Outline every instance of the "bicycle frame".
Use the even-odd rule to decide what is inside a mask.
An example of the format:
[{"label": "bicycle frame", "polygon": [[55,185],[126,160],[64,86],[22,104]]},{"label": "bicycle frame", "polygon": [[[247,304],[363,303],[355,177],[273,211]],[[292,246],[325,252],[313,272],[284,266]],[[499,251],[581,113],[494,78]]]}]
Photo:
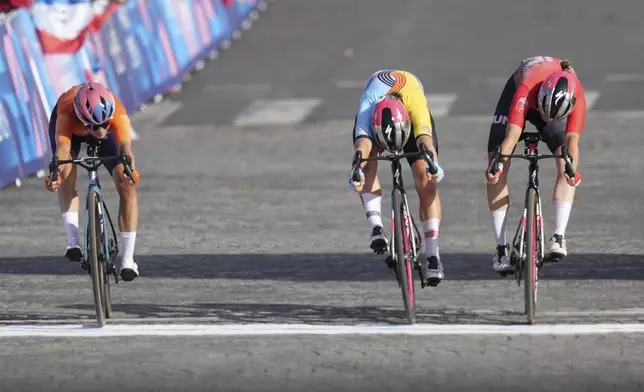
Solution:
[{"label": "bicycle frame", "polygon": [[[118,253],[118,244],[115,229],[111,218],[103,197],[98,174],[98,169],[101,165],[96,165],[88,168],[88,174],[89,180],[88,191],[86,197],[85,217],[84,222],[85,223],[84,238],[85,249],[89,249],[89,209],[93,207],[89,205],[91,192],[94,192],[99,200],[98,217],[101,230],[100,234],[103,239],[103,254],[99,256],[99,262],[104,261],[111,263]],[[98,157],[98,145],[88,145],[86,154],[90,157]],[[110,244],[107,228],[105,220],[105,216],[107,216],[112,233],[113,244]],[[106,270],[106,273],[112,272]]]},{"label": "bicycle frame", "polygon": [[[418,230],[413,217],[410,212],[407,195],[405,190],[401,173],[402,169],[402,166],[399,159],[391,159],[391,168],[393,179],[393,184],[391,193],[392,201],[394,191],[396,190],[400,191],[404,201],[403,215],[405,231],[404,236],[405,234],[410,241],[410,255],[412,262],[416,264],[418,243],[420,243],[420,234]],[[394,238],[392,234],[389,246],[389,252],[393,261],[396,261]],[[393,233],[395,229],[394,214],[392,206],[391,217],[391,233]],[[395,153],[394,156],[401,155]]]},{"label": "bicycle frame", "polygon": [[529,136],[524,139],[526,146],[522,158],[529,160],[528,172],[529,170],[528,184],[525,195],[524,202],[524,209],[520,225],[518,227],[513,240],[513,247],[519,259],[521,268],[515,270],[515,275],[519,283],[520,282],[524,260],[527,256],[525,253],[525,237],[527,229],[528,197],[530,189],[534,189],[536,196],[536,226],[539,245],[537,252],[537,260],[541,261],[544,254],[545,246],[543,234],[544,228],[540,190],[539,189],[539,179],[538,175],[539,171],[538,160],[543,158],[554,157],[549,155],[539,155],[538,149],[537,145],[539,141],[538,137],[533,136]]}]

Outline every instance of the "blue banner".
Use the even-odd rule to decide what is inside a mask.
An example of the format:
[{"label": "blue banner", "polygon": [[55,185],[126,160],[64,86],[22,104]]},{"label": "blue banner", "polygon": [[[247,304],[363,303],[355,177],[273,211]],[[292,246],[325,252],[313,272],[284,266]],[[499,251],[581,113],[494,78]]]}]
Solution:
[{"label": "blue banner", "polygon": [[214,11],[214,17],[211,17],[209,24],[217,47],[222,44],[223,41],[232,39],[232,25],[225,5],[219,0],[206,0],[209,1]]},{"label": "blue banner", "polygon": [[9,109],[11,100],[15,107],[15,96],[13,90],[11,77],[9,71],[5,47],[4,43],[9,41],[7,29],[5,25],[0,25],[0,188],[4,187],[22,176],[20,168],[20,159],[17,148],[14,130],[17,128],[14,117]]},{"label": "blue banner", "polygon": [[[115,13],[103,26],[99,33],[100,45],[105,52],[104,53],[109,60],[112,71],[112,78],[110,86],[122,102],[128,111],[132,110],[136,107],[137,99],[136,93],[130,75],[130,64],[127,57],[127,50],[125,46],[126,38],[126,33],[120,26]],[[119,11],[123,10],[122,7]]]},{"label": "blue banner", "polygon": [[42,169],[45,161],[48,157],[49,152],[48,137],[46,131],[47,115],[43,107],[37,79],[37,70],[35,62],[30,53],[28,39],[24,34],[24,30],[35,29],[27,14],[20,12],[12,19],[7,26],[9,40],[6,40],[4,49],[15,96],[15,106],[10,100],[9,109],[16,120],[15,133],[17,137],[17,145],[21,163],[21,170],[26,174],[34,173]]}]

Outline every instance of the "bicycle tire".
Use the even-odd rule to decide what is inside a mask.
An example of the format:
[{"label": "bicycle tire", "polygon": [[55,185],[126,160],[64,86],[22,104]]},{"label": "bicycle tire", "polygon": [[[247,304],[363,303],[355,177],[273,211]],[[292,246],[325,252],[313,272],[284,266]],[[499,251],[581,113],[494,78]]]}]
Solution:
[{"label": "bicycle tire", "polygon": [[88,200],[88,229],[89,227],[88,250],[87,252],[94,297],[96,317],[98,325],[101,327],[105,325],[105,313],[103,305],[103,293],[104,271],[98,257],[100,250],[98,247],[97,225],[98,227],[98,206],[99,200],[96,192],[90,192]]},{"label": "bicycle tire", "polygon": [[408,249],[409,245],[407,240],[406,231],[404,230],[403,211],[404,205],[402,192],[398,189],[394,189],[392,196],[394,215],[394,227],[395,225],[394,241],[396,256],[396,261],[397,275],[402,294],[403,302],[408,323],[414,324],[416,320],[415,305],[415,297],[413,275],[413,267],[410,259],[406,256],[409,254]]},{"label": "bicycle tire", "polygon": [[535,324],[536,292],[536,266],[537,262],[536,258],[537,248],[537,228],[536,215],[537,202],[536,191],[531,188],[528,192],[527,216],[526,223],[527,227],[526,232],[526,264],[523,269],[524,281],[524,289],[525,307],[528,325]]},{"label": "bicycle tire", "polygon": [[111,318],[112,309],[111,308],[111,292],[109,279],[109,275],[106,271],[104,267],[100,269],[104,278],[103,284],[104,290],[104,306],[106,320],[107,319]]},{"label": "bicycle tire", "polygon": [[[109,254],[107,254],[99,260],[100,266],[102,295],[103,303],[103,307],[106,319],[109,319],[111,316],[111,295],[109,279],[108,264],[110,259]],[[104,239],[105,239],[104,235],[100,235],[100,243],[98,243],[98,249],[105,249]],[[99,224],[98,228],[101,228],[101,233],[105,233],[106,229],[105,225],[105,221],[103,218],[103,227]],[[103,204],[102,209],[104,215],[105,213],[105,207]]]}]

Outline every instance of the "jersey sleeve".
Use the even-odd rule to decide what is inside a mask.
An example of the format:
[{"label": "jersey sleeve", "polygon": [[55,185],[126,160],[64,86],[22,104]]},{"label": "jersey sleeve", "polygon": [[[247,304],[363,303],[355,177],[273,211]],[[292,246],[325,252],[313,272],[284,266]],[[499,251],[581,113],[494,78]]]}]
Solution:
[{"label": "jersey sleeve", "polygon": [[414,138],[417,138],[422,135],[426,135],[432,137],[433,133],[431,115],[426,98],[423,93],[422,89],[418,88],[419,89],[414,89],[414,93],[409,96],[406,101],[407,101],[406,108],[409,114],[412,125],[412,128],[414,132]]},{"label": "jersey sleeve", "polygon": [[587,107],[587,104],[583,88],[579,85],[579,94],[578,99],[573,110],[570,114],[568,120],[566,124],[566,133],[574,133],[581,134],[585,123]]},{"label": "jersey sleeve", "polygon": [[529,88],[525,85],[521,83],[517,89],[513,97],[511,105],[508,116],[508,124],[515,125],[521,128],[525,126],[526,113],[529,107],[528,98]]},{"label": "jersey sleeve", "polygon": [[117,98],[114,118],[111,120],[110,124],[115,136],[116,142],[126,142],[131,140],[131,122],[129,116],[126,111],[122,103]]},{"label": "jersey sleeve", "polygon": [[373,107],[375,104],[375,99],[373,95],[368,93],[363,93],[360,102],[356,119],[356,122],[354,130],[354,139],[359,139],[357,138],[364,137],[373,138],[373,133],[371,127],[371,116]]}]

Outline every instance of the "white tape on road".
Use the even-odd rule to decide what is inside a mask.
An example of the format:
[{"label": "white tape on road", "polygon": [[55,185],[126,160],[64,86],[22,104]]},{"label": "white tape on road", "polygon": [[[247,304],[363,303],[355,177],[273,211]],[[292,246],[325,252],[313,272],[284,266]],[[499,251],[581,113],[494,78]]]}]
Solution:
[{"label": "white tape on road", "polygon": [[427,94],[426,97],[431,112],[434,117],[444,117],[448,115],[453,104],[458,98],[458,94]]},{"label": "white tape on road", "polygon": [[622,74],[609,74],[605,76],[604,81],[611,83],[639,83],[644,82],[644,73],[624,73]]},{"label": "white tape on road", "polygon": [[337,88],[352,89],[361,89],[366,87],[366,80],[336,80],[334,83]]},{"label": "white tape on road", "polygon": [[586,104],[587,110],[591,110],[593,108],[600,96],[600,92],[595,90],[586,90],[585,92]]},{"label": "white tape on road", "polygon": [[588,324],[520,325],[467,325],[423,324],[394,326],[390,325],[319,325],[297,324],[230,324],[224,325],[202,324],[156,324],[114,325],[108,324],[101,328],[92,326],[74,325],[20,325],[0,327],[0,337],[86,337],[131,336],[268,336],[303,335],[453,335],[495,335],[499,336],[518,335],[572,335],[622,333],[644,333],[644,324]]},{"label": "white tape on road", "polygon": [[302,122],[315,108],[321,104],[321,99],[312,99],[304,98],[302,99],[265,99],[255,100],[250,106],[245,109],[235,118],[234,123],[235,127],[256,126],[296,124]]}]

